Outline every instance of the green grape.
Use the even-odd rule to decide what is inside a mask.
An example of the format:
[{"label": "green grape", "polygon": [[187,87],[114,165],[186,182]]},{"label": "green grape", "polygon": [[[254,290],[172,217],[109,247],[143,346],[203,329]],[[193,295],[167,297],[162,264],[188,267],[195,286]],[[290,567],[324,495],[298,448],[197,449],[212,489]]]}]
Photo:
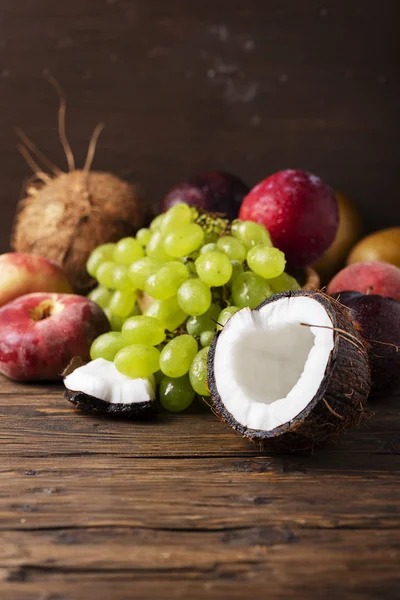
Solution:
[{"label": "green grape", "polygon": [[238,239],[248,248],[261,244],[268,246],[273,246],[268,232],[263,225],[250,221],[234,220],[231,229],[232,236]]},{"label": "green grape", "polygon": [[204,240],[203,244],[207,245],[210,243],[216,243],[218,239],[218,234],[214,231],[205,231],[204,234]]},{"label": "green grape", "polygon": [[98,267],[96,277],[99,283],[106,288],[113,289],[113,272],[115,265],[115,263],[111,261],[104,262]]},{"label": "green grape", "polygon": [[171,277],[170,273],[163,267],[158,272],[150,276],[146,281],[145,287],[144,291],[153,298],[160,300],[165,300],[176,295],[181,283],[180,280]]},{"label": "green grape", "polygon": [[193,361],[189,371],[189,377],[191,385],[195,392],[201,396],[210,396],[210,393],[207,382],[207,362],[209,347],[205,347],[197,353]]},{"label": "green grape", "polygon": [[277,277],[283,273],[286,263],[285,256],[283,252],[276,248],[265,246],[261,244],[250,249],[247,255],[247,263],[251,270],[265,279],[269,279]]},{"label": "green grape", "polygon": [[186,329],[189,334],[196,337],[200,336],[202,332],[209,331],[215,331],[216,326],[216,322],[220,313],[220,307],[216,304],[212,303],[208,311],[202,315],[198,316],[192,316],[187,319],[186,325]]},{"label": "green grape", "polygon": [[160,229],[161,226],[164,218],[164,214],[159,214],[151,221],[150,225],[150,229],[152,232],[156,230]]},{"label": "green grape", "polygon": [[198,276],[199,276],[200,280],[210,286],[221,286],[225,284],[230,280],[232,273],[232,266],[228,256],[220,252],[211,252],[199,256],[195,263]]},{"label": "green grape", "polygon": [[172,255],[169,255],[164,248],[164,238],[162,234],[158,229],[152,233],[152,236],[148,243],[146,250],[148,256],[161,261],[166,262],[172,259]]},{"label": "green grape", "polygon": [[122,336],[127,345],[136,344],[142,344],[151,346],[155,346],[163,342],[166,336],[164,327],[162,322],[155,318],[143,315],[138,315],[129,318],[125,321],[122,327]]},{"label": "green grape", "polygon": [[136,233],[136,239],[142,247],[146,247],[152,235],[150,229],[146,228],[140,228]]},{"label": "green grape", "polygon": [[194,223],[189,224],[175,229],[167,234],[165,238],[163,247],[166,253],[176,258],[182,257],[190,254],[196,250],[202,245],[204,238],[204,233],[202,228],[198,225]]},{"label": "green grape", "polygon": [[164,300],[176,295],[180,286],[189,276],[189,272],[185,265],[176,261],[174,261],[165,265],[156,273],[150,276],[146,281],[145,288],[145,292],[152,297],[160,300]]},{"label": "green grape", "polygon": [[194,316],[202,315],[210,308],[212,297],[209,287],[199,279],[195,278],[192,278],[183,283],[178,290],[177,298],[180,308],[189,315]]},{"label": "green grape", "polygon": [[214,242],[210,242],[212,243],[208,243],[202,246],[200,250],[200,254],[206,254],[210,252],[218,251],[218,248],[216,243]]},{"label": "green grape", "polygon": [[277,294],[285,291],[292,290],[297,290],[301,289],[301,287],[295,278],[284,272],[282,274],[275,278],[268,280],[268,282],[271,287],[274,294]]},{"label": "green grape", "polygon": [[110,243],[108,244],[104,244],[99,246],[91,252],[86,265],[87,271],[92,277],[97,278],[97,271],[99,266],[106,261],[112,260],[114,252],[115,244]]},{"label": "green grape", "polygon": [[104,311],[107,317],[110,324],[111,330],[116,332],[120,332],[122,328],[125,318],[119,317],[113,315],[110,309],[106,308]]},{"label": "green grape", "polygon": [[200,344],[203,348],[204,347],[210,346],[211,343],[215,334],[215,331],[203,331],[200,335]]},{"label": "green grape", "polygon": [[146,279],[151,275],[157,272],[162,265],[161,261],[147,256],[138,260],[133,263],[128,268],[129,276],[134,287],[140,290],[144,290]]},{"label": "green grape", "polygon": [[127,317],[131,313],[135,306],[136,300],[136,294],[133,292],[129,292],[118,290],[116,290],[113,295],[109,305],[111,312],[116,316],[123,317]]},{"label": "green grape", "polygon": [[129,291],[133,292],[135,289],[130,277],[128,267],[125,265],[116,265],[113,270],[112,276],[113,288],[117,290],[125,291]]},{"label": "green grape", "polygon": [[93,361],[98,358],[102,358],[109,361],[113,361],[115,356],[125,345],[120,332],[108,332],[97,337],[93,342],[90,349],[90,356]]},{"label": "green grape", "polygon": [[98,286],[88,294],[88,298],[92,300],[102,308],[107,308],[112,296],[112,292],[106,288],[102,286]]},{"label": "green grape", "polygon": [[145,310],[144,314],[150,317],[154,317],[160,320],[168,331],[175,331],[187,318],[187,313],[182,310],[179,305],[176,297],[173,297],[166,300],[156,300]]},{"label": "green grape", "polygon": [[128,265],[141,258],[144,256],[144,252],[143,248],[139,242],[135,238],[131,237],[127,237],[121,239],[116,245],[114,252],[114,260],[119,264],[124,264]]},{"label": "green grape", "polygon": [[195,396],[195,393],[191,385],[188,375],[184,375],[183,377],[176,378],[172,378],[164,376],[161,380],[159,388],[159,395],[160,401],[164,408],[171,412],[179,412],[184,410],[190,406]]},{"label": "green grape", "polygon": [[228,283],[229,286],[231,287],[235,278],[239,276],[244,270],[243,265],[244,264],[240,262],[235,260],[231,260],[232,270],[232,275]]},{"label": "green grape", "polygon": [[217,240],[217,248],[228,256],[231,261],[234,260],[240,263],[244,262],[247,252],[245,247],[242,242],[238,239],[232,236],[223,236]]},{"label": "green grape", "polygon": [[188,279],[190,275],[189,269],[187,265],[177,260],[175,260],[167,263],[165,266],[171,274],[171,275],[179,278],[182,283]]},{"label": "green grape", "polygon": [[222,330],[227,321],[231,318],[231,316],[240,310],[240,308],[236,306],[228,306],[222,310],[218,316],[217,321],[218,321],[217,330],[218,331]]},{"label": "green grape", "polygon": [[181,377],[189,371],[192,362],[198,350],[198,344],[194,337],[184,334],[176,337],[166,344],[161,353],[160,360],[160,368],[164,374],[170,377]]},{"label": "green grape", "polygon": [[196,270],[195,264],[194,260],[188,260],[186,263],[186,265],[189,271],[190,276],[195,275],[197,275]]},{"label": "green grape", "polygon": [[161,370],[159,370],[153,374],[156,386],[158,387],[160,385],[161,381],[162,380],[164,376]]},{"label": "green grape", "polygon": [[163,234],[174,230],[183,226],[187,225],[192,222],[193,218],[193,211],[188,205],[183,203],[179,203],[171,207],[164,215],[160,229]]},{"label": "green grape", "polygon": [[254,273],[247,271],[238,276],[233,282],[232,287],[232,298],[235,305],[241,308],[248,307],[252,309],[255,308],[264,301],[264,300],[272,295],[272,290],[265,279]]},{"label": "green grape", "polygon": [[127,376],[133,378],[143,378],[148,377],[159,370],[159,362],[160,354],[159,350],[152,346],[138,344],[122,348],[115,356],[114,363],[118,371]]}]

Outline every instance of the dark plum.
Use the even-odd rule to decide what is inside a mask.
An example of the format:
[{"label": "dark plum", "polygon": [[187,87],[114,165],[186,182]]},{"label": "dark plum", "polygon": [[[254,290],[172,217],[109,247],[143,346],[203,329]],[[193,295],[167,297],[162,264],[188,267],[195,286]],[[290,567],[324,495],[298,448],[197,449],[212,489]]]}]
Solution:
[{"label": "dark plum", "polygon": [[346,306],[349,304],[347,303],[357,297],[365,295],[360,292],[352,291],[345,291],[341,292],[336,292],[328,295],[339,301]]},{"label": "dark plum", "polygon": [[334,240],[337,232],[339,221],[339,213],[337,197],[331,188],[318,177],[310,173],[299,170],[288,169],[271,175],[254,187],[244,200],[240,209],[239,218],[243,220],[250,220],[263,224],[270,234],[274,245],[285,253],[288,264],[292,267],[302,267],[310,265],[317,261],[328,249]]},{"label": "dark plum", "polygon": [[172,188],[165,198],[162,205],[162,211],[165,211],[175,204],[182,203],[198,206],[210,212],[225,213],[230,220],[237,218],[242,201],[249,191],[249,187],[239,178],[231,174],[218,171],[214,171],[205,173],[192,177],[185,182],[181,182]]},{"label": "dark plum", "polygon": [[333,295],[350,310],[352,319],[367,344],[372,376],[373,392],[377,395],[382,392],[400,387],[400,302],[395,299],[374,294],[366,295],[355,292],[344,292]]}]

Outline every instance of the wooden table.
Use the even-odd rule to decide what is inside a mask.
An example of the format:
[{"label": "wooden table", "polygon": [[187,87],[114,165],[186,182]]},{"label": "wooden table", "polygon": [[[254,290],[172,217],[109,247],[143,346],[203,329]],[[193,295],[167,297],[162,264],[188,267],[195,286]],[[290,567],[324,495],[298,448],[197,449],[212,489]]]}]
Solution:
[{"label": "wooden table", "polygon": [[155,422],[139,423],[79,415],[63,398],[60,386],[16,385],[1,378],[0,593],[1,600],[86,600],[227,598],[316,599],[399,598],[400,519],[399,508],[400,434],[399,396],[371,406],[377,413],[368,426],[345,435],[336,447],[325,448],[312,456],[263,454],[215,419],[207,409],[198,405],[184,414],[161,414]]}]

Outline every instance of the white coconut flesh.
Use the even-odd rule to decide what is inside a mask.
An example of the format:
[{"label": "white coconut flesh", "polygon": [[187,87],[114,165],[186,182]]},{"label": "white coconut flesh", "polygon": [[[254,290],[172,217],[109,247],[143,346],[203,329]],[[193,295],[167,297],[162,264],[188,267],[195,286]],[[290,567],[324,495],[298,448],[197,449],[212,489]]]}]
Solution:
[{"label": "white coconut flesh", "polygon": [[[216,388],[223,404],[236,421],[250,429],[270,431],[292,420],[307,407],[317,393],[324,375],[334,344],[334,338],[331,319],[321,303],[310,297],[294,296],[276,300],[257,310],[243,309],[235,314],[224,327],[217,341],[213,365]],[[306,327],[300,323],[312,325]]]},{"label": "white coconut flesh", "polygon": [[113,404],[129,404],[147,402],[154,400],[155,396],[154,382],[150,378],[142,379],[132,379],[120,373],[116,368],[113,362],[98,358],[75,370],[64,378],[64,386],[71,391],[83,393]]}]

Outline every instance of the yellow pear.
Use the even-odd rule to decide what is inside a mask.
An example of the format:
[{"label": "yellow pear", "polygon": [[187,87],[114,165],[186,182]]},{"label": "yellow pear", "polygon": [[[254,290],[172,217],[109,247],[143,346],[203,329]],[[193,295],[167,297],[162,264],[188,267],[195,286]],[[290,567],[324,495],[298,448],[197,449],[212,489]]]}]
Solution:
[{"label": "yellow pear", "polygon": [[354,247],[349,256],[347,262],[350,264],[367,261],[381,261],[393,264],[400,268],[400,227],[393,227],[387,229],[381,230],[373,233],[365,237]]},{"label": "yellow pear", "polygon": [[327,283],[331,278],[344,264],[351,249],[360,238],[362,234],[362,224],[360,215],[358,210],[352,201],[342,194],[336,192],[339,210],[339,226],[335,238],[333,242],[326,252],[313,267],[314,267],[319,274],[323,283]]}]

